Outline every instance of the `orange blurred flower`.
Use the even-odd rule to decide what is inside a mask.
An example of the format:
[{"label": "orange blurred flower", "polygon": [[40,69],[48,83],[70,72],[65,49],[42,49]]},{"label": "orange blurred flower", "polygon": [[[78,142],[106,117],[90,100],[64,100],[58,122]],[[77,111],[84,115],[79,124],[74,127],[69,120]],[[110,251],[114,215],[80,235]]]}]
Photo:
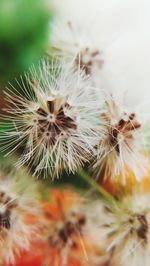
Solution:
[{"label": "orange blurred flower", "polygon": [[101,182],[99,181],[104,188],[110,193],[113,195],[117,195],[116,196],[125,194],[130,194],[135,191],[139,191],[145,193],[146,193],[150,192],[150,172],[145,176],[139,181],[137,181],[134,174],[130,171],[126,171],[126,182],[123,186],[120,175],[115,182],[109,179],[106,179]]}]

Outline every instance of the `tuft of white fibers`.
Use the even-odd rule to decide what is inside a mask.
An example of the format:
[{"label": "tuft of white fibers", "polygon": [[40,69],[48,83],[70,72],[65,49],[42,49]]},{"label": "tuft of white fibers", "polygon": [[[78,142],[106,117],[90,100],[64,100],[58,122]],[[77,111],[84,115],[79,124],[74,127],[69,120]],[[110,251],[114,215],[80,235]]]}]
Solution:
[{"label": "tuft of white fibers", "polygon": [[140,265],[149,266],[150,264],[150,194],[141,194],[137,193],[126,197],[119,201],[116,201],[113,206],[109,206],[105,204],[101,204],[101,211],[99,214],[99,219],[100,225],[100,229],[106,237],[106,251],[109,256],[109,260],[116,265],[126,266],[127,264],[131,266],[142,266]]},{"label": "tuft of white fibers", "polygon": [[100,72],[104,62],[103,57],[103,53],[102,49],[104,45],[102,38],[98,38],[99,33],[98,29],[94,23],[93,26],[93,30],[89,32],[89,25],[88,21],[72,19],[61,18],[57,17],[52,26],[51,31],[50,44],[52,48],[53,53],[61,60],[63,58],[69,62],[73,61],[75,70],[76,69],[80,68],[86,75],[91,76],[91,81],[95,83],[101,72]]},{"label": "tuft of white fibers", "polygon": [[[39,202],[37,196],[37,188],[35,184],[27,177],[26,173],[22,170],[15,173],[14,171],[10,171],[6,174],[4,170],[0,170],[0,239],[1,259],[1,263],[15,265],[16,258],[20,255],[21,251],[27,251],[32,248],[32,243],[36,239],[40,238],[39,230],[41,227]],[[33,216],[34,218],[35,221],[33,221]]]},{"label": "tuft of white fibers", "polygon": [[122,183],[124,186],[126,182],[126,178],[129,173],[134,175],[136,180],[139,181],[146,175],[149,168],[149,162],[146,155],[146,151],[145,144],[146,146],[145,127],[145,122],[140,115],[123,104],[123,102],[118,98],[111,95],[107,95],[106,98],[105,109],[101,117],[103,121],[103,138],[101,138],[97,146],[96,151],[97,156],[93,165],[93,172],[96,178],[100,178],[101,173],[103,172],[104,178],[109,178],[115,181],[121,178]]},{"label": "tuft of white fibers", "polygon": [[21,154],[18,166],[25,164],[31,166],[34,171],[34,175],[44,174],[45,177],[49,175],[53,177],[58,176],[62,169],[66,168],[69,172],[73,172],[90,158],[98,138],[97,132],[93,129],[97,126],[98,116],[103,104],[103,98],[100,93],[99,89],[94,88],[89,85],[89,79],[80,71],[74,71],[72,64],[68,64],[62,63],[58,65],[55,61],[50,65],[44,58],[39,65],[37,71],[33,66],[30,72],[16,82],[19,88],[18,91],[11,83],[6,94],[9,105],[7,109],[7,114],[4,119],[8,122],[6,124],[4,120],[5,128],[4,133],[1,133],[2,150],[10,152],[20,149]]}]

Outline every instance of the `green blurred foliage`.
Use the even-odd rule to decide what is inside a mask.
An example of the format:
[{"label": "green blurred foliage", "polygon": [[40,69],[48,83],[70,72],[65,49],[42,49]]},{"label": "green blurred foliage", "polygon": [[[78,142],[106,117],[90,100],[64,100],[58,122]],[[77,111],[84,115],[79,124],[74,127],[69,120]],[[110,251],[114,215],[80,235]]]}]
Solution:
[{"label": "green blurred foliage", "polygon": [[16,77],[25,70],[33,63],[37,62],[38,59],[42,56],[46,49],[48,44],[49,38],[49,27],[50,21],[52,17],[52,12],[50,11],[50,7],[47,6],[45,0],[0,0],[0,82],[10,80],[15,77]]}]

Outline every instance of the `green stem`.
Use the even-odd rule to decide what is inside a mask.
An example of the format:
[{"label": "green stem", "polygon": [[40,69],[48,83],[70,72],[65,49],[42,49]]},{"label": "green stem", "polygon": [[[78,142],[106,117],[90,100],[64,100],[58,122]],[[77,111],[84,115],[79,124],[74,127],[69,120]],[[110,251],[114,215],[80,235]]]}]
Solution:
[{"label": "green stem", "polygon": [[78,170],[77,173],[80,177],[84,180],[93,188],[94,188],[95,191],[99,192],[99,193],[104,200],[110,205],[114,205],[115,201],[116,201],[113,196],[108,193],[102,186],[97,184],[97,182],[93,179],[83,170]]}]

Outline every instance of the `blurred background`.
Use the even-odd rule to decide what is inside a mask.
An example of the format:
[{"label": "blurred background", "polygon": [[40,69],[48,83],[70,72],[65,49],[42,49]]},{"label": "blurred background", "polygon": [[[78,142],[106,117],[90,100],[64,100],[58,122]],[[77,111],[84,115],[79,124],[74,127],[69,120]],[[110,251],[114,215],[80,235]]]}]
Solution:
[{"label": "blurred background", "polygon": [[29,68],[33,62],[35,65],[43,55],[48,45],[50,25],[52,18],[52,8],[49,1],[41,0],[1,0],[0,3],[0,86],[1,90],[0,105],[1,109],[4,105],[2,94],[2,90],[6,85],[8,81],[10,82],[16,78]]},{"label": "blurred background", "polygon": [[51,8],[45,0],[1,0],[0,3],[0,79],[3,84],[6,80],[10,80],[28,68],[31,64],[36,62],[43,54],[45,50],[48,43],[49,27],[52,16]]}]

